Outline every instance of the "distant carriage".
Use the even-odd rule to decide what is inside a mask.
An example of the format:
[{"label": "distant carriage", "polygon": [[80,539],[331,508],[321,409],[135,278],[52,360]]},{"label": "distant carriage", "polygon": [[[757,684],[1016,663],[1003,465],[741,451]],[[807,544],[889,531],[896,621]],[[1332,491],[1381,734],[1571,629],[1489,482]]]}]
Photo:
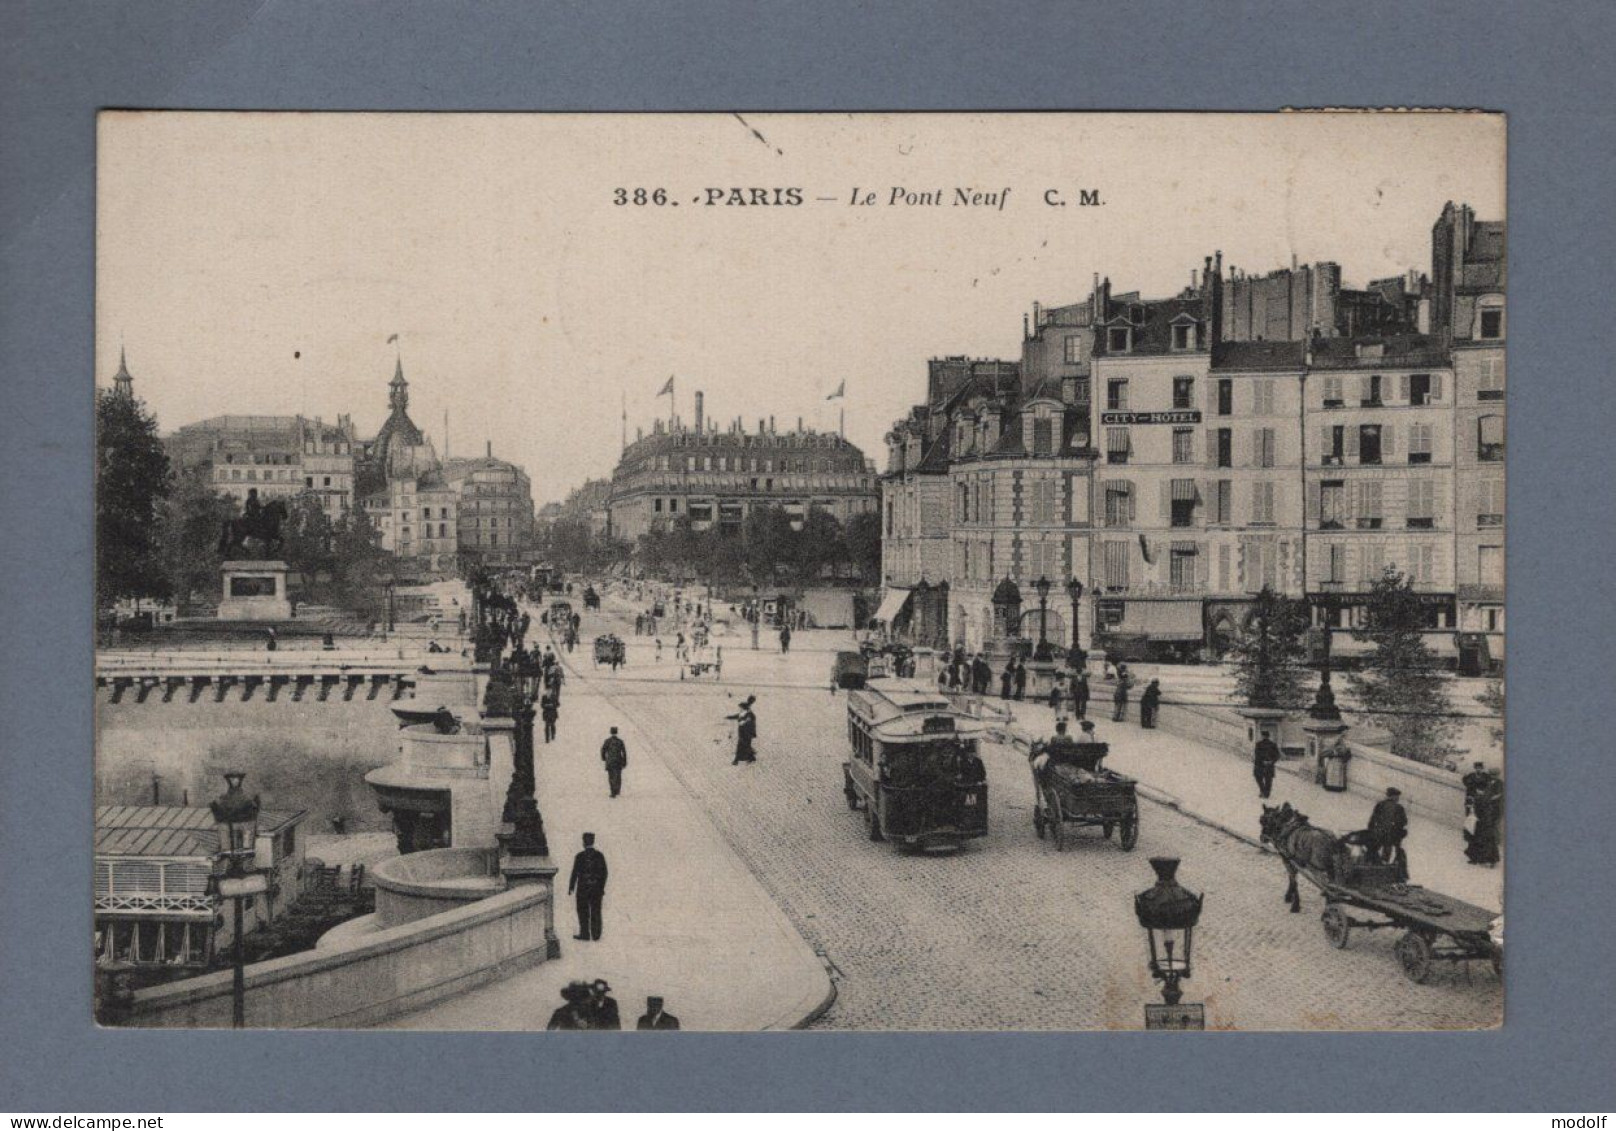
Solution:
[{"label": "distant carriage", "polygon": [[623,640],[612,633],[595,638],[593,648],[593,665],[597,667],[603,665],[622,665],[626,663],[626,646]]},{"label": "distant carriage", "polygon": [[583,605],[586,610],[599,610],[601,606],[601,601],[598,593],[592,585],[585,588],[583,595]]},{"label": "distant carriage", "polygon": [[981,721],[954,710],[947,699],[922,682],[882,678],[869,681],[864,688],[848,691],[847,714],[851,758],[843,764],[845,796],[850,809],[863,812],[870,840],[896,842],[908,848],[953,845],[988,834],[988,786],[978,747],[986,731]]},{"label": "distant carriage", "polygon": [[1136,780],[1103,768],[1103,760],[1110,748],[1104,743],[1081,743],[1061,735],[1048,743],[1035,743],[1029,752],[1034,788],[1033,823],[1038,838],[1051,837],[1058,852],[1066,848],[1070,828],[1098,828],[1107,840],[1116,833],[1118,846],[1130,852],[1138,841],[1139,817]]}]

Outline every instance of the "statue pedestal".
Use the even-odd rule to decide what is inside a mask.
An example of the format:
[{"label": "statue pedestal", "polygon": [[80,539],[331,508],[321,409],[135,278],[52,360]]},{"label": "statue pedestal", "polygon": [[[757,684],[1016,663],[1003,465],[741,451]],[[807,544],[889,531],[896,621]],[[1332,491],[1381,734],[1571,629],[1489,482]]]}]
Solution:
[{"label": "statue pedestal", "polygon": [[222,594],[217,613],[218,619],[236,621],[271,621],[292,619],[292,610],[287,590],[288,564],[277,560],[238,560],[224,562],[222,566]]}]

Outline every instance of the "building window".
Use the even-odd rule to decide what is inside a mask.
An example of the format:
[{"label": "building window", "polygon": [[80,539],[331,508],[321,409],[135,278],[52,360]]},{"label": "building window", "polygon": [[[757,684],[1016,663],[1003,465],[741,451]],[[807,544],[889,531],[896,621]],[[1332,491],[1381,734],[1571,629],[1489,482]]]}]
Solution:
[{"label": "building window", "polygon": [[1344,406],[1344,379],[1340,376],[1325,376],[1322,383],[1323,407],[1328,408],[1338,408]]},{"label": "building window", "polygon": [[1488,479],[1477,482],[1477,506],[1476,510],[1478,527],[1500,527],[1504,524],[1505,502],[1505,482],[1500,479]]},{"label": "building window", "polygon": [[1125,482],[1108,482],[1105,487],[1105,505],[1104,520],[1107,527],[1122,527],[1130,525],[1134,517],[1132,484]]},{"label": "building window", "polygon": [[1195,340],[1194,331],[1195,327],[1190,324],[1180,324],[1172,327],[1172,341],[1174,350],[1187,350],[1193,347]]},{"label": "building window", "polygon": [[1483,309],[1480,315],[1480,338],[1485,339],[1500,339],[1503,335],[1503,311],[1499,309]]},{"label": "building window", "polygon": [[1231,480],[1218,480],[1215,484],[1213,494],[1213,510],[1212,523],[1219,525],[1229,525],[1232,521],[1232,509],[1233,485]]},{"label": "building window", "polygon": [[1382,525],[1382,483],[1378,480],[1362,480],[1357,485],[1356,525],[1360,529],[1379,529]]},{"label": "building window", "polygon": [[1216,410],[1218,415],[1225,416],[1231,415],[1233,411],[1233,383],[1231,379],[1223,378],[1217,381],[1216,390]]},{"label": "building window", "polygon": [[1477,397],[1478,401],[1498,401],[1504,399],[1504,380],[1503,357],[1486,357],[1479,362]]},{"label": "building window", "polygon": [[1411,529],[1431,529],[1435,527],[1435,481],[1430,479],[1410,479],[1408,483],[1407,527]]},{"label": "building window", "polygon": [[1083,336],[1080,334],[1068,335],[1064,340],[1064,362],[1070,365],[1083,363]]},{"label": "building window", "polygon": [[1257,525],[1273,525],[1275,521],[1275,483],[1258,481],[1252,484],[1252,524]]},{"label": "building window", "polygon": [[1275,382],[1270,379],[1258,379],[1253,384],[1254,415],[1265,416],[1274,414],[1274,394]]},{"label": "building window", "polygon": [[1037,455],[1048,455],[1053,454],[1054,447],[1053,438],[1053,421],[1049,416],[1041,414],[1033,421],[1033,453]]},{"label": "building window", "polygon": [[1193,408],[1194,377],[1178,376],[1173,379],[1173,406],[1175,410],[1189,409]]},{"label": "building window", "polygon": [[1194,462],[1193,445],[1194,430],[1190,428],[1174,428],[1172,435],[1172,462],[1176,464],[1188,464]]},{"label": "building window", "polygon": [[1129,586],[1129,566],[1130,544],[1125,541],[1104,542],[1103,551],[1103,584],[1107,590],[1126,590]]},{"label": "building window", "polygon": [[1502,546],[1484,546],[1478,547],[1478,571],[1477,580],[1480,585],[1501,587],[1504,583],[1504,551]]},{"label": "building window", "polygon": [[1227,468],[1232,467],[1232,428],[1218,428],[1216,432],[1216,466],[1220,468]]},{"label": "building window", "polygon": [[[1033,480],[1032,487],[1032,495],[1031,518],[1034,523],[1042,525],[1054,525],[1057,521],[1058,507],[1057,503],[1059,483],[1051,479]],[[980,516],[980,502],[977,510]]]},{"label": "building window", "polygon": [[1320,485],[1320,530],[1336,530],[1343,529],[1346,516],[1345,511],[1345,481],[1322,481]]},{"label": "building window", "polygon": [[1333,542],[1328,547],[1327,582],[1336,585],[1344,583],[1346,579],[1346,566],[1347,548],[1343,543]]},{"label": "building window", "polygon": [[1504,417],[1495,413],[1478,418],[1477,456],[1479,460],[1486,462],[1503,461],[1505,451],[1505,440]]},{"label": "building window", "polygon": [[1346,430],[1344,426],[1336,425],[1325,427],[1321,458],[1321,462],[1328,466],[1338,466],[1344,464]]},{"label": "building window", "polygon": [[1108,330],[1107,339],[1107,347],[1109,352],[1118,353],[1125,353],[1129,351],[1131,332],[1127,327],[1116,327]]},{"label": "building window", "polygon": [[670,513],[677,513],[679,508],[679,503],[677,498],[670,498],[668,501],[668,509]]},{"label": "building window", "polygon": [[1385,547],[1377,543],[1366,543],[1358,546],[1359,562],[1359,576],[1362,582],[1369,584],[1379,580],[1385,569]]},{"label": "building window", "polygon": [[1408,460],[1409,464],[1429,464],[1432,460],[1433,428],[1431,424],[1414,424],[1410,426]]},{"label": "building window", "polygon": [[1276,459],[1276,431],[1272,428],[1260,428],[1253,433],[1255,465],[1260,468],[1274,468]]},{"label": "building window", "polygon": [[1434,547],[1427,545],[1413,545],[1408,548],[1409,561],[1408,575],[1415,584],[1430,586],[1434,581]]},{"label": "building window", "polygon": [[653,513],[659,514],[663,512],[663,501],[660,497],[653,499]]},{"label": "building window", "polygon": [[1112,411],[1128,411],[1128,379],[1110,379],[1107,383],[1107,410]]},{"label": "building window", "polygon": [[1381,425],[1361,425],[1358,431],[1359,445],[1358,461],[1360,465],[1379,465],[1381,461]]},{"label": "building window", "polygon": [[1195,480],[1176,479],[1171,481],[1170,518],[1170,526],[1180,528],[1194,526],[1195,508],[1198,498]]},{"label": "building window", "polygon": [[1361,386],[1361,407],[1378,407],[1383,404],[1382,393],[1382,375],[1375,374],[1363,376]]},{"label": "building window", "polygon": [[1409,377],[1409,402],[1411,406],[1426,406],[1433,402],[1431,374],[1414,374]]},{"label": "building window", "polygon": [[1194,592],[1198,587],[1197,577],[1198,559],[1197,547],[1192,543],[1174,543],[1170,552],[1170,582],[1172,590],[1176,593]]},{"label": "building window", "polygon": [[1112,427],[1107,429],[1108,462],[1115,464],[1124,464],[1128,462],[1131,447],[1130,442],[1130,434],[1127,428]]}]

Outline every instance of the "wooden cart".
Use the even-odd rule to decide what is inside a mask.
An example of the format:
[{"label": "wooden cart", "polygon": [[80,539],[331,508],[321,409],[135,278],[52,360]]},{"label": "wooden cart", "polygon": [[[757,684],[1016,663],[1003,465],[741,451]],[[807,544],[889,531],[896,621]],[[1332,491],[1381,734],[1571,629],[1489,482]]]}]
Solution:
[{"label": "wooden cart", "polygon": [[1118,846],[1129,852],[1138,844],[1139,815],[1135,780],[1101,767],[1109,746],[1103,743],[1082,743],[1060,739],[1047,743],[1034,744],[1029,752],[1034,788],[1033,818],[1035,833],[1041,839],[1050,836],[1059,852],[1067,846],[1070,828],[1098,828],[1107,840],[1116,832]]}]

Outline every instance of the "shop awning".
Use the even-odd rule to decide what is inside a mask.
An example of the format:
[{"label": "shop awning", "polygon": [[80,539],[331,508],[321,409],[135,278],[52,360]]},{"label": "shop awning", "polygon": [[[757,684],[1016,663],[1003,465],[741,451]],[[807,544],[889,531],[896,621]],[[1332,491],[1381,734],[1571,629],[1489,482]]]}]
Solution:
[{"label": "shop awning", "polygon": [[1143,635],[1155,640],[1182,641],[1198,641],[1203,639],[1202,616],[1202,604],[1200,600],[1141,599],[1129,598],[1125,602],[1123,622],[1111,631],[1125,635]]},{"label": "shop awning", "polygon": [[901,613],[912,595],[912,590],[903,588],[890,588],[885,591],[880,605],[873,619],[890,625]]}]

